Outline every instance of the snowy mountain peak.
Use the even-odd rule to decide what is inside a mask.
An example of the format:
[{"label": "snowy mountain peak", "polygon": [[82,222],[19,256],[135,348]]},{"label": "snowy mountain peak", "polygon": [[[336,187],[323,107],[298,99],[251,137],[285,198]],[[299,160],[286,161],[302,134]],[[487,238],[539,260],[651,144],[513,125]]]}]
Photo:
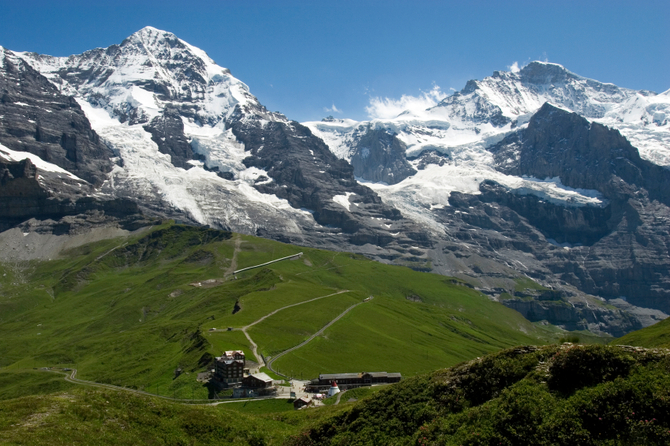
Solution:
[{"label": "snowy mountain peak", "polygon": [[150,44],[150,45],[158,39],[163,40],[178,39],[174,34],[168,31],[161,30],[151,26],[147,26],[130,35],[126,40],[135,40]]},{"label": "snowy mountain peak", "polygon": [[145,123],[157,116],[168,103],[179,106],[189,104],[191,120],[214,125],[230,114],[237,104],[257,103],[246,85],[231,75],[229,70],[219,66],[203,51],[178,38],[174,34],[151,27],[145,27],[127,38],[119,45],[113,45],[107,48],[99,48],[65,58],[38,55],[34,53],[24,53],[20,55],[66,93],[81,97],[95,107],[104,109],[113,117],[123,122],[136,123]]},{"label": "snowy mountain peak", "polygon": [[581,79],[581,77],[569,71],[559,64],[537,61],[533,61],[526,65],[517,73],[511,73],[517,75],[524,82],[540,85],[544,85],[561,82],[566,82],[572,79]]}]

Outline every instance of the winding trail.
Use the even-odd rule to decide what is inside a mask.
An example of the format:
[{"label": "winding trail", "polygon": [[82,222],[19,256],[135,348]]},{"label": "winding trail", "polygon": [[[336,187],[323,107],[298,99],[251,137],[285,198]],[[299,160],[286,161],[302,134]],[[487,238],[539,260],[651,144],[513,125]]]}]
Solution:
[{"label": "winding trail", "polygon": [[[42,371],[61,374],[67,382],[74,384],[86,386],[133,393],[139,395],[154,397],[183,404],[198,405],[215,405],[239,402],[254,401],[262,399],[272,399],[276,396],[264,397],[259,397],[251,399],[239,399],[213,402],[208,399],[183,399],[160,395],[141,390],[127,388],[125,387],[85,380],[77,378],[77,369],[65,370],[39,369]],[[288,378],[290,378],[278,372],[272,368],[273,362],[286,354],[291,352],[305,345],[322,333],[354,308],[368,301],[368,299],[357,303],[349,307],[306,340],[299,344],[278,354],[265,364],[262,357],[258,354],[257,345],[252,339],[246,330],[280,311],[311,302],[343,293],[350,292],[350,290],[340,290],[340,291],[293,304],[288,305],[273,311],[241,329],[233,329],[240,330],[244,333],[251,345],[254,355],[261,366],[266,365],[270,370],[278,375]],[[338,396],[335,404],[339,403],[341,392]]]},{"label": "winding trail", "polygon": [[335,400],[334,405],[338,405],[340,402],[341,397],[345,392],[346,394],[346,390],[342,391],[337,394],[336,401]]},{"label": "winding trail", "polygon": [[286,354],[291,352],[305,345],[324,332],[328,328],[340,319],[350,311],[354,308],[366,302],[367,301],[361,301],[349,307],[343,312],[311,336],[306,340],[299,344],[287,350],[286,350],[271,358],[266,365],[271,371],[278,375],[288,378],[287,376],[278,372],[272,368],[272,364],[278,359]]},{"label": "winding trail", "polygon": [[277,399],[282,397],[273,396],[222,400],[213,401],[210,399],[184,399],[154,394],[149,392],[113,385],[84,380],[76,378],[77,369],[72,369],[69,374],[65,371],[48,369],[40,369],[42,371],[64,375],[64,380],[73,384],[91,387],[95,387],[117,391],[123,391],[140,395],[152,397],[187,405],[215,406],[221,404],[225,404],[243,402],[249,402],[267,399]]},{"label": "winding trail", "polygon": [[76,377],[77,373],[77,369],[71,369],[70,374],[66,371],[47,369],[41,369],[41,371],[49,372],[64,375],[64,380],[73,384],[119,391],[123,391],[145,396],[149,396],[185,404],[189,404],[212,405],[211,400],[207,399],[183,399],[154,394],[146,391],[128,388],[111,384],[99,383],[93,381],[83,380]]},{"label": "winding trail", "polygon": [[256,357],[256,362],[262,366],[266,365],[262,357],[258,353],[257,349],[257,345],[252,339],[247,330],[257,324],[261,322],[267,318],[283,310],[318,300],[340,294],[345,293],[350,291],[348,290],[341,290],[331,294],[318,297],[304,301],[293,304],[288,305],[275,310],[262,317],[256,321],[240,329],[234,329],[236,330],[240,330],[243,332],[250,343],[255,357]]},{"label": "winding trail", "polygon": [[233,255],[230,266],[227,269],[224,274],[224,277],[227,277],[233,275],[237,266],[237,257],[241,247],[242,240],[240,234],[235,234],[234,249]]}]

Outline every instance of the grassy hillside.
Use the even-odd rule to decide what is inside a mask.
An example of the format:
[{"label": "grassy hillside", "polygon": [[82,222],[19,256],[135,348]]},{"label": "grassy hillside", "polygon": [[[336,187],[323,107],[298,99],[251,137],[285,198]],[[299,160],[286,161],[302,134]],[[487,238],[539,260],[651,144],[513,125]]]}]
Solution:
[{"label": "grassy hillside", "polygon": [[630,333],[620,338],[614,340],[610,343],[620,345],[630,345],[646,347],[655,347],[670,348],[670,319],[666,319],[651,326]]},{"label": "grassy hillside", "polygon": [[347,410],[319,421],[289,441],[290,445],[438,445],[670,445],[670,356],[668,351],[647,351],[641,349],[600,346],[576,346],[565,344],[561,346],[513,348],[449,369],[411,378],[378,392],[369,398],[349,405]]},{"label": "grassy hillside", "polygon": [[271,400],[243,403],[222,404],[218,406],[192,406],[168,402],[156,398],[144,397],[125,392],[72,389],[44,397],[31,396],[0,402],[0,443],[4,445],[70,445],[74,444],[99,445],[208,445],[216,444],[237,445],[278,445],[319,419],[341,410],[338,406],[324,408],[317,411],[294,411],[292,403],[287,400]]},{"label": "grassy hillside", "polygon": [[[251,345],[240,329],[269,316],[247,329],[266,358],[299,344],[353,305],[359,304],[309,344],[276,360],[277,369],[292,376],[312,377],[327,372],[386,370],[411,375],[447,366],[513,345],[546,343],[557,336],[524,320],[519,314],[446,277],[376,263],[356,255],[301,248],[272,241],[214,230],[167,223],[128,238],[106,240],[71,250],[59,259],[0,265],[0,367],[7,371],[49,366],[77,367],[80,378],[185,398],[207,396],[209,390],[196,382],[195,375],[224,349],[240,348],[252,357]],[[301,259],[283,261],[232,276],[231,271],[304,251]],[[293,304],[297,305],[267,316],[274,311]]]},{"label": "grassy hillside", "polygon": [[[582,346],[566,344],[540,347],[515,347],[429,374],[412,377],[392,386],[357,389],[344,393],[341,404],[294,412],[289,400],[265,400],[207,405],[187,405],[120,391],[70,387],[54,388],[54,375],[44,372],[28,373],[17,379],[23,384],[48,386],[56,393],[0,400],[0,444],[16,445],[88,444],[92,445],[181,444],[281,445],[290,446],[325,445],[670,445],[670,351],[594,345]],[[348,403],[350,397],[359,401]]]}]

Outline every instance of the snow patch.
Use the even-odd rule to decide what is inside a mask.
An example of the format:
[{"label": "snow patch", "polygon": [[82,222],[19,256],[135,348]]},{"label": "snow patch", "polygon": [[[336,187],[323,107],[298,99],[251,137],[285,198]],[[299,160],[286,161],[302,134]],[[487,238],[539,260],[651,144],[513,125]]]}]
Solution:
[{"label": "snow patch", "polygon": [[39,170],[56,173],[62,175],[64,175],[74,180],[84,183],[86,183],[86,181],[78,177],[66,170],[56,165],[43,160],[38,156],[28,152],[16,151],[10,149],[1,144],[0,145],[0,157],[6,159],[4,160],[17,162],[28,158]]},{"label": "snow patch", "polygon": [[347,192],[343,195],[339,195],[333,196],[332,200],[336,203],[344,207],[347,211],[351,211],[351,203],[349,200],[349,198],[356,193],[351,192]]}]

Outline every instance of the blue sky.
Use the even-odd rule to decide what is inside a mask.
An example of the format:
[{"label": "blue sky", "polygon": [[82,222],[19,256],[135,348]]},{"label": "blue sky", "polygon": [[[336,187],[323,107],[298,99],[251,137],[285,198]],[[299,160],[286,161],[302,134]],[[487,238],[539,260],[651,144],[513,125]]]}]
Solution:
[{"label": "blue sky", "polygon": [[[467,80],[488,77],[494,70],[506,70],[516,61],[520,66],[534,59],[559,63],[577,74],[624,87],[662,92],[670,88],[670,1],[576,1],[564,0],[542,1],[393,1],[318,1],[190,0],[134,1],[0,0],[0,45],[15,51],[29,51],[64,56],[116,43],[148,24],[175,33],[178,37],[206,51],[219,65],[229,68],[236,77],[245,82],[264,105],[297,121],[316,120],[328,115],[366,120],[366,108],[374,98],[400,99],[402,95],[420,96],[438,86],[443,95],[462,88]],[[337,110],[325,111],[335,105]]]}]

